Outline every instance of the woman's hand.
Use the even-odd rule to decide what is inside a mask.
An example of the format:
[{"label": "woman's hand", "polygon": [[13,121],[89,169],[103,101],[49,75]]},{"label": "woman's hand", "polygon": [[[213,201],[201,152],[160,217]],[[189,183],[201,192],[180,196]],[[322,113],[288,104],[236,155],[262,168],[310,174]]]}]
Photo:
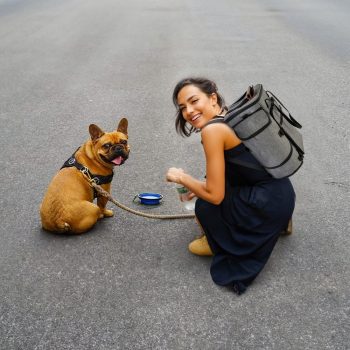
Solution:
[{"label": "woman's hand", "polygon": [[172,182],[176,183],[181,184],[181,178],[185,173],[183,169],[181,168],[177,168],[171,167],[173,168],[169,168],[166,175],[166,179],[168,182]]},{"label": "woman's hand", "polygon": [[188,200],[190,200],[194,198],[195,196],[196,198],[196,194],[192,192],[189,192],[187,196]]}]

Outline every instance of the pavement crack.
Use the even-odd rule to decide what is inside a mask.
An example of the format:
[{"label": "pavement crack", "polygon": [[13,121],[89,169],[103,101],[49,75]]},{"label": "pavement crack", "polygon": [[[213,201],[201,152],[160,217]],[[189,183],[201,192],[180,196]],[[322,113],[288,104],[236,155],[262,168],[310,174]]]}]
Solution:
[{"label": "pavement crack", "polygon": [[343,188],[348,188],[349,190],[350,186],[349,184],[345,182],[331,181],[325,181],[324,183],[327,185],[332,185]]}]

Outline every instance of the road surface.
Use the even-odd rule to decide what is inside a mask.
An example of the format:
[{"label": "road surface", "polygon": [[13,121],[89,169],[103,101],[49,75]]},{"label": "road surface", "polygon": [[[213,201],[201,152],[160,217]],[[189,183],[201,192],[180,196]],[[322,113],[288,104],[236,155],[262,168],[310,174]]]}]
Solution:
[{"label": "road surface", "polygon": [[[0,349],[209,349],[349,349],[349,187],[349,62],[350,4],[345,1],[306,1],[171,0],[31,1],[0,0],[1,193],[0,276]],[[204,176],[204,160],[198,134],[183,140],[174,130],[174,110],[171,99],[172,89],[178,80],[189,75],[203,75],[215,80],[228,103],[239,97],[248,85],[261,82],[280,97],[303,127],[306,154],[304,166],[292,179],[297,195],[293,235],[280,239],[266,267],[245,294],[239,297],[212,282],[209,272],[210,259],[192,256],[186,246],[199,233],[193,220],[159,221],[138,217],[116,208],[115,217],[98,223],[89,234],[72,237],[53,235],[41,230],[38,208],[50,179],[76,148],[88,138],[88,124],[95,123],[105,130],[114,130],[121,116],[128,117],[131,149],[130,159],[116,171],[112,194],[124,204],[153,213],[184,213],[173,188],[163,180],[169,166],[183,167],[194,176]],[[143,208],[132,200],[136,193],[157,191],[164,195],[163,205],[153,209]]]}]

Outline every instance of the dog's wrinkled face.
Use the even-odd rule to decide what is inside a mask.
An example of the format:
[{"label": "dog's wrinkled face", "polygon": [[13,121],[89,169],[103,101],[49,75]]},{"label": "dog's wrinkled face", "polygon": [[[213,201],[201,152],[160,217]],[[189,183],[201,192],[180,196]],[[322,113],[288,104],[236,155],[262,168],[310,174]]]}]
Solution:
[{"label": "dog's wrinkled face", "polygon": [[118,166],[123,164],[127,160],[130,150],[128,143],[128,136],[127,132],[128,122],[126,118],[123,118],[119,123],[117,130],[113,132],[106,133],[100,129],[97,125],[93,124],[89,125],[89,130],[95,154],[98,160],[103,164],[109,166]]}]

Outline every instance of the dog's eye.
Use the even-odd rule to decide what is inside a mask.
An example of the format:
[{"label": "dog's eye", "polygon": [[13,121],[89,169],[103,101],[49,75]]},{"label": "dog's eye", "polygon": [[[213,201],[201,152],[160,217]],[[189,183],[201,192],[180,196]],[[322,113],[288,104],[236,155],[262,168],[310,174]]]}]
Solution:
[{"label": "dog's eye", "polygon": [[111,147],[111,143],[107,143],[103,145],[103,148],[108,149]]},{"label": "dog's eye", "polygon": [[121,140],[120,143],[124,145],[127,144],[127,140]]}]

